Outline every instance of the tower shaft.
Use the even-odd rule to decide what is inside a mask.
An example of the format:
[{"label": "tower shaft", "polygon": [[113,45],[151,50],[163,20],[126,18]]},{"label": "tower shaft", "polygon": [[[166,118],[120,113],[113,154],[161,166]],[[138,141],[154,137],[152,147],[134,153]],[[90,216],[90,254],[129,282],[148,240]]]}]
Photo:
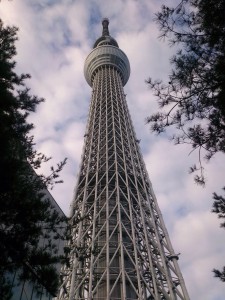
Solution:
[{"label": "tower shaft", "polygon": [[[106,299],[110,300],[123,299],[131,300],[170,299],[189,299],[188,295],[177,261],[178,257],[174,252],[159,209],[140,151],[129,113],[123,88],[129,76],[129,62],[123,57],[124,53],[115,45],[114,40],[105,44],[108,37],[103,35],[100,39],[100,45],[93,50],[86,61],[86,78],[93,88],[81,166],[71,216],[70,267],[64,267],[62,274],[64,278],[58,299],[79,300],[87,299],[100,300]],[[107,32],[106,27],[102,32]]]}]

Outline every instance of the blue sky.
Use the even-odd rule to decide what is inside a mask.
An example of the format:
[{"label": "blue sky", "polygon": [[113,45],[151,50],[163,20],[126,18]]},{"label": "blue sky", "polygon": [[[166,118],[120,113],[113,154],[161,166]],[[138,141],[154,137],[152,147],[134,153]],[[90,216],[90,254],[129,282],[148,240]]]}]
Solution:
[{"label": "blue sky", "polygon": [[[144,81],[150,76],[167,80],[169,72],[169,59],[174,52],[174,48],[169,48],[166,42],[158,40],[159,33],[156,24],[152,21],[162,2],[158,0],[116,0],[112,1],[90,0],[60,0],[56,1],[38,0],[11,1],[4,0],[0,1],[0,13],[5,24],[15,25],[20,28],[17,46],[17,72],[31,73],[32,79],[27,83],[33,93],[47,99],[30,118],[35,125],[34,135],[38,150],[53,158],[50,164],[56,163],[68,156],[68,162],[62,173],[64,183],[55,187],[52,193],[58,203],[65,213],[69,215],[69,207],[73,197],[82,150],[91,90],[84,78],[83,71],[84,62],[95,40],[101,33],[101,17],[108,17],[110,21],[110,33],[117,41],[120,47],[128,56],[131,67],[131,76],[125,88],[129,108],[142,151],[153,187],[165,220],[175,251],[182,253],[179,262],[191,299],[209,300],[224,299],[225,284],[213,278],[212,269],[225,265],[225,231],[219,227],[217,216],[211,213],[213,191],[220,192],[224,184],[225,158],[220,154],[216,155],[209,164],[205,164],[207,184],[204,189],[195,185],[192,176],[188,174],[188,169],[197,159],[196,153],[189,155],[191,149],[187,146],[174,146],[168,139],[168,134],[157,136],[153,135],[145,123],[145,118],[157,109],[156,101]],[[41,171],[48,174],[50,165],[44,165]],[[175,5],[177,1],[163,0],[168,4]]]}]

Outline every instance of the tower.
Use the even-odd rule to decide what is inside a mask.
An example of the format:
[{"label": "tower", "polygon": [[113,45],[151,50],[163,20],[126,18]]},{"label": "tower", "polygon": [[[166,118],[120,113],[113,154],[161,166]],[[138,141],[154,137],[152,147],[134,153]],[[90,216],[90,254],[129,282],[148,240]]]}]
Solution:
[{"label": "tower", "polygon": [[178,255],[174,252],[145,167],[129,113],[123,88],[129,79],[130,68],[127,56],[120,50],[116,40],[110,36],[108,28],[109,20],[104,18],[102,22],[103,27],[102,36],[96,40],[93,49],[86,59],[84,70],[86,80],[92,88],[92,97],[91,101],[81,165],[75,196],[72,204],[70,252],[69,256],[70,264],[62,270],[62,284],[58,298],[60,300],[106,300],[127,299],[131,300],[170,299],[189,299],[185,284],[178,265]]}]

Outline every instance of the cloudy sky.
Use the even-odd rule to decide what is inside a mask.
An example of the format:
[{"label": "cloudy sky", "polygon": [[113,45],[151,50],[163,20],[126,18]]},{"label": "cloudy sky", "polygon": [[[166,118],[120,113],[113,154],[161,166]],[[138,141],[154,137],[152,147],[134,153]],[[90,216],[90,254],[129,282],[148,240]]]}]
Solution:
[{"label": "cloudy sky", "polygon": [[[128,56],[131,67],[130,82],[124,87],[133,121],[148,171],[175,250],[181,253],[179,262],[191,299],[218,300],[225,298],[225,284],[214,278],[211,269],[225,266],[225,231],[219,227],[217,216],[211,213],[212,199],[212,191],[219,193],[224,184],[225,158],[221,155],[215,156],[210,163],[205,165],[207,186],[202,188],[195,185],[192,176],[188,174],[188,169],[196,160],[196,153],[189,155],[191,149],[186,146],[174,146],[168,139],[167,134],[159,137],[152,134],[145,122],[145,118],[157,109],[156,101],[144,81],[149,77],[167,79],[169,72],[169,59],[174,51],[166,43],[158,40],[159,31],[153,21],[154,15],[160,8],[162,0],[115,0],[111,1],[97,0],[34,0],[13,1],[1,0],[0,5],[0,16],[6,24],[19,26],[19,40],[17,44],[17,71],[31,74],[32,78],[28,83],[32,93],[45,98],[46,102],[41,104],[36,113],[29,118],[35,125],[34,135],[38,150],[53,158],[51,164],[58,162],[68,156],[68,162],[61,175],[64,183],[55,187],[52,193],[61,208],[68,216],[80,162],[91,91],[84,78],[83,73],[84,60],[90,51],[94,41],[101,33],[101,18],[108,17],[110,21],[110,33],[118,42],[120,47]],[[168,4],[176,5],[176,1],[164,0]],[[47,165],[41,170],[47,174],[49,169]]]}]

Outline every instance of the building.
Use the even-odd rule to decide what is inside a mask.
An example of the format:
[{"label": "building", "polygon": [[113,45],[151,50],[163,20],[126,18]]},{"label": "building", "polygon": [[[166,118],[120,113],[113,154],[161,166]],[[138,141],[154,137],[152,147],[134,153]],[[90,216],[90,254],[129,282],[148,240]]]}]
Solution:
[{"label": "building", "polygon": [[[36,273],[27,263],[27,268],[30,273],[35,277],[35,281],[31,282],[27,280],[18,280],[21,273],[19,269],[12,274],[12,273],[5,277],[9,280],[11,287],[11,296],[10,300],[52,300],[55,296],[49,291],[48,286],[43,286],[39,279],[38,273]],[[66,218],[63,212],[54,199],[47,189],[43,190],[44,195],[43,200],[48,199],[53,210],[56,211],[59,217]],[[56,248],[51,250],[54,251],[54,255],[64,255],[65,240],[59,238],[55,239],[54,237],[55,233],[51,232],[51,238],[54,242]],[[65,235],[67,225],[66,222],[61,222],[58,226],[57,224],[56,232],[61,236]],[[48,239],[41,239],[40,242],[41,246],[44,246],[48,241]],[[55,267],[60,274],[61,265],[56,263]]]},{"label": "building", "polygon": [[102,22],[103,28],[102,36],[96,40],[93,49],[86,59],[84,70],[86,80],[92,88],[92,95],[81,166],[74,200],[72,204],[72,210],[70,223],[72,230],[70,245],[70,267],[64,267],[62,271],[62,283],[58,299],[78,300],[125,299],[129,300],[172,299],[190,299],[178,265],[178,256],[173,249],[145,167],[129,113],[123,88],[129,79],[130,67],[128,59],[124,52],[120,50],[116,40],[110,36],[108,28],[109,20],[104,18]]}]

